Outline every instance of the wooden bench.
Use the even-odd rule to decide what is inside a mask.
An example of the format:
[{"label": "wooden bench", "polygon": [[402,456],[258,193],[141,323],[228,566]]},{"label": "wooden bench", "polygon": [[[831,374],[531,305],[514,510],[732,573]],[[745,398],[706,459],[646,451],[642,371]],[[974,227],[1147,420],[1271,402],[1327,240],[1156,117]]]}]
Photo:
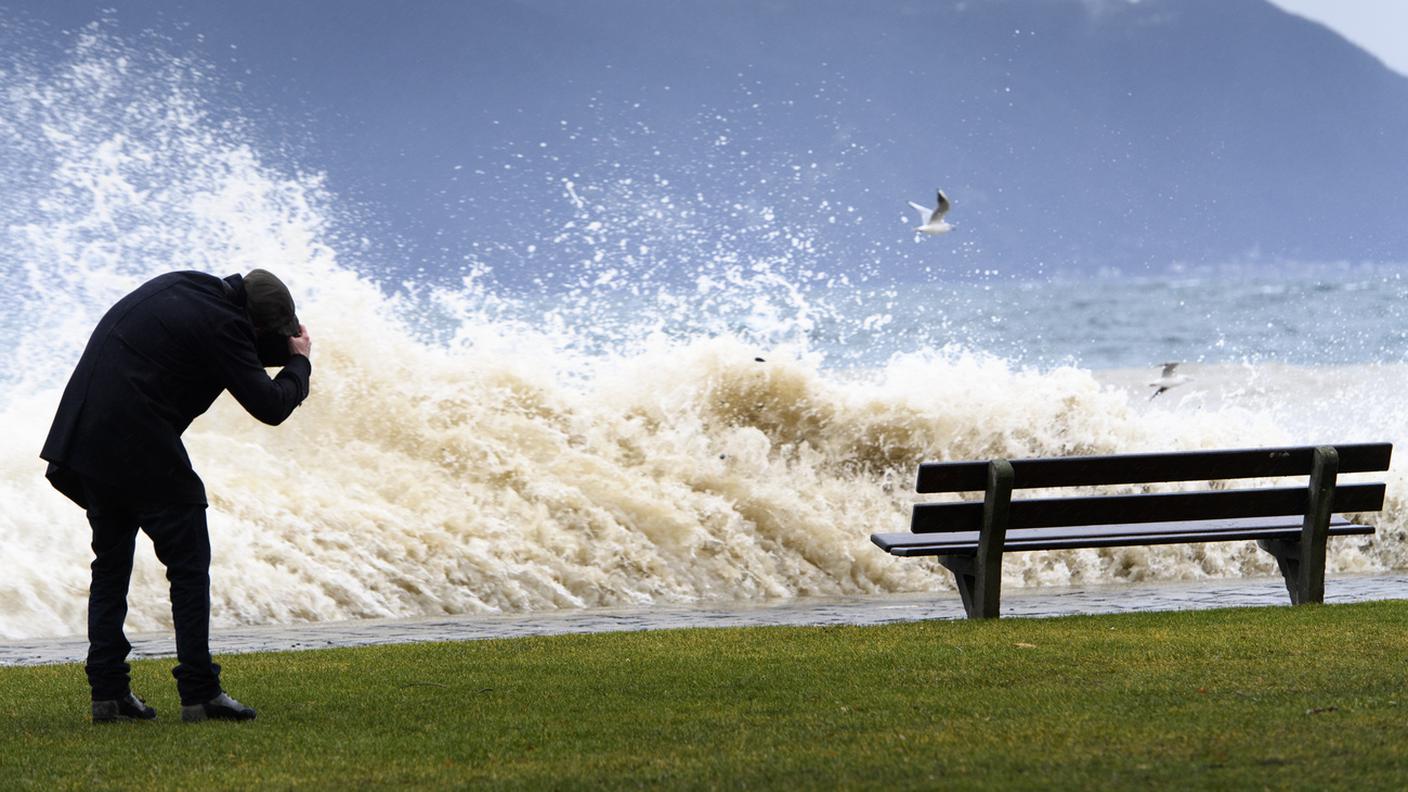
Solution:
[{"label": "wooden bench", "polygon": [[[997,618],[999,611],[1002,555],[1006,552],[1245,540],[1253,540],[1276,558],[1293,604],[1323,602],[1327,537],[1373,533],[1373,526],[1350,523],[1342,514],[1380,511],[1385,497],[1384,483],[1337,484],[1337,474],[1388,470],[1392,448],[1390,443],[1254,449],[921,464],[916,489],[918,493],[984,492],[982,501],[915,504],[909,532],[872,534],[872,543],[896,556],[934,556],[953,573],[969,618]],[[1011,500],[1013,489],[1145,484],[1309,475],[1308,485]]]}]

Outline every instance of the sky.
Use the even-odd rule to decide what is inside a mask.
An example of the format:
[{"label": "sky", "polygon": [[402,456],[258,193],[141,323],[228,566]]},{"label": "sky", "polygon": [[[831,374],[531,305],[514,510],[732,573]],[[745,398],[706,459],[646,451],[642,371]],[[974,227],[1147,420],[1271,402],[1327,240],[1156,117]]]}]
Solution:
[{"label": "sky", "polygon": [[1269,0],[1274,4],[1286,10],[1321,23],[1373,54],[1388,66],[1408,76],[1408,0]]}]

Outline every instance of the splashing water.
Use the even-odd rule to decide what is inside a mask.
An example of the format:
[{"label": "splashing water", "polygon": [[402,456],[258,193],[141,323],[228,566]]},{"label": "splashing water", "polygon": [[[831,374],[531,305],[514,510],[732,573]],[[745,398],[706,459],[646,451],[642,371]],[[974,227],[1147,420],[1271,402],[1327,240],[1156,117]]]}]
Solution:
[{"label": "splashing water", "polygon": [[[214,621],[221,625],[948,588],[948,578],[933,562],[892,559],[867,543],[869,532],[904,527],[917,461],[1271,444],[1295,441],[1271,413],[1230,403],[1195,412],[1157,412],[1079,368],[1026,369],[989,355],[933,344],[860,372],[829,368],[807,342],[820,321],[864,323],[807,289],[819,251],[761,214],[753,221],[779,241],[761,255],[741,255],[741,238],[692,231],[689,288],[641,287],[623,253],[666,244],[648,228],[668,184],[560,180],[568,213],[562,243],[577,263],[555,308],[499,293],[473,268],[459,288],[410,284],[394,296],[341,259],[336,246],[337,204],[317,176],[282,173],[263,160],[240,121],[221,121],[208,100],[210,72],[197,62],[125,45],[98,25],[79,32],[69,55],[53,68],[6,62],[0,104],[0,191],[0,281],[7,338],[0,390],[0,541],[9,571],[0,586],[0,638],[23,638],[81,632],[86,608],[88,529],[81,512],[47,486],[37,455],[65,379],[101,311],[124,293],[157,273],[190,267],[222,275],[265,266],[287,280],[315,337],[313,395],[281,428],[262,427],[225,396],[184,437],[211,495]],[[1248,544],[1129,549],[1014,555],[1003,570],[1009,585],[1273,573],[1272,560]],[[1404,567],[1404,508],[1395,471],[1388,512],[1376,540],[1335,542],[1332,570]],[[142,540],[132,582],[130,627],[140,630],[170,626],[162,569]]]}]

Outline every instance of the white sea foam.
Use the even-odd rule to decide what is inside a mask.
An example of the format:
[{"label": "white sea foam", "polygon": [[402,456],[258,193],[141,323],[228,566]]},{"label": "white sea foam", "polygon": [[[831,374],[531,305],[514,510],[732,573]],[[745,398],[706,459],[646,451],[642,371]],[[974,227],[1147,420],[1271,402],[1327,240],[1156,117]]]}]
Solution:
[{"label": "white sea foam", "polygon": [[[234,130],[209,120],[196,71],[175,58],[142,57],[90,30],[57,75],[13,69],[0,121],[6,133],[5,186],[23,197],[3,211],[2,276],[26,297],[4,306],[19,343],[6,352],[0,407],[0,543],[8,570],[0,586],[0,638],[81,633],[86,605],[88,528],[79,510],[48,487],[37,456],[65,378],[95,320],[112,300],[150,275],[183,267],[225,274],[263,265],[287,279],[315,336],[313,395],[282,428],[260,426],[225,396],[188,430],[185,441],[211,495],[214,621],[220,625],[937,589],[952,585],[934,562],[892,559],[868,543],[868,533],[905,527],[916,461],[1393,438],[1405,416],[1383,398],[1369,426],[1329,418],[1308,428],[1294,418],[1309,395],[1300,369],[1258,367],[1250,389],[1196,390],[1151,405],[1121,377],[1069,368],[1026,369],[991,356],[947,347],[898,356],[865,372],[829,370],[788,325],[811,322],[803,307],[788,315],[766,290],[788,280],[775,269],[735,281],[745,321],[738,332],[665,332],[671,313],[691,308],[681,296],[618,339],[582,344],[565,314],[539,322],[506,321],[500,299],[471,278],[461,290],[423,289],[394,298],[340,261],[328,231],[331,200],[316,178],[279,173]],[[1273,562],[1249,543],[1016,555],[1003,568],[1007,585],[1269,574]],[[1402,471],[1390,473],[1390,500],[1376,539],[1334,542],[1332,571],[1408,567]],[[132,583],[129,628],[144,630],[170,625],[163,571],[142,539]],[[1403,368],[1349,371],[1362,403],[1380,382],[1404,380]],[[433,306],[437,331],[404,319]],[[1241,369],[1228,368],[1199,382],[1235,381]]]}]

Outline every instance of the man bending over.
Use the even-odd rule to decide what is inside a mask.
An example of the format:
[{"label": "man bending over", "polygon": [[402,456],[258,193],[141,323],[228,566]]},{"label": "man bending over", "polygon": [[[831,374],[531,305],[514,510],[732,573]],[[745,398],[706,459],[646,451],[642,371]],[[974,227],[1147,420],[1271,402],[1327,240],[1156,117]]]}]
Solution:
[{"label": "man bending over", "polygon": [[[174,672],[185,721],[254,719],[255,711],[225,694],[208,646],[210,607],[209,578],[210,553],[204,485],[193,469],[179,436],[226,389],[252,416],[272,426],[282,423],[309,394],[311,338],[299,322],[287,287],[273,274],[257,268],[245,276],[218,277],[196,272],[175,272],[156,277],[117,302],[98,323],[64,392],[40,457],[49,462],[46,475],[55,488],[85,509],[92,531],[93,562],[88,614],[89,651],[85,668],[92,692],[93,722],[156,718],[156,711],[131,692],[127,656],[131,648],[123,631],[137,530],[147,533],[169,579],[178,662]],[[272,380],[265,368],[283,367]]]}]

